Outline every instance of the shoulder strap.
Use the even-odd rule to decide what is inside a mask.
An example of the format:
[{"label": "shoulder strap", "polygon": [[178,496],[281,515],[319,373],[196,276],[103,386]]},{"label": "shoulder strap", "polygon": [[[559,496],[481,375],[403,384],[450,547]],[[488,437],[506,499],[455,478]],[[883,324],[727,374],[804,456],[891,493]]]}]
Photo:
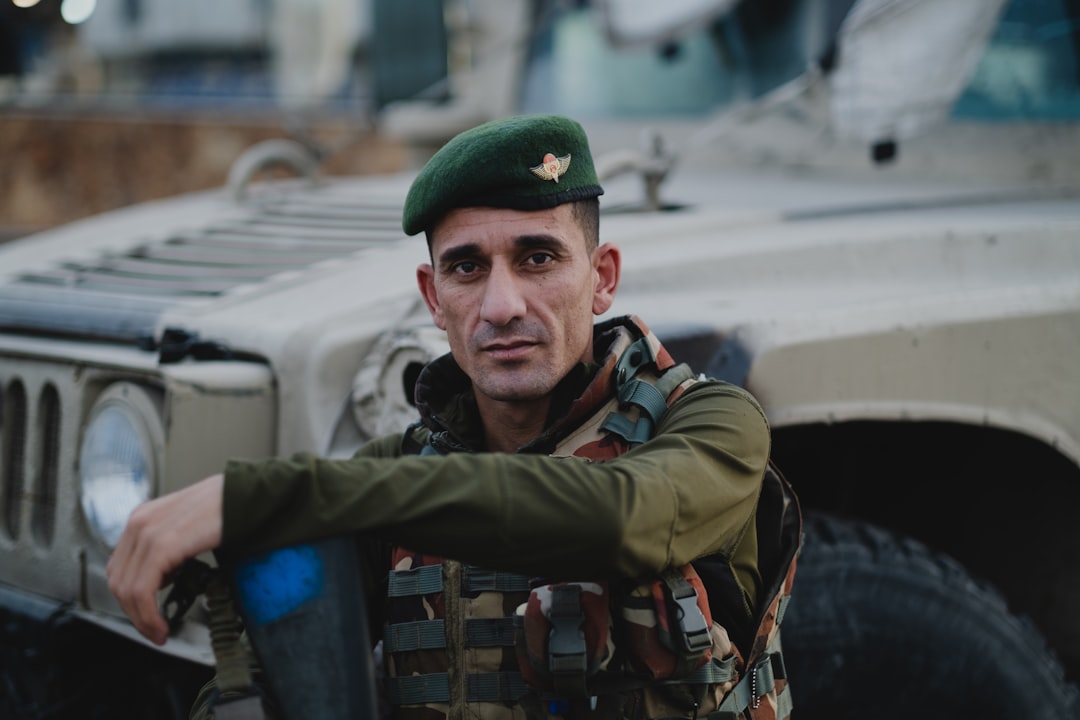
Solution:
[{"label": "shoulder strap", "polygon": [[[788,718],[792,708],[791,695],[782,656],[780,628],[787,607],[790,602],[797,562],[803,544],[802,517],[797,495],[771,459],[765,473],[757,514],[760,572],[768,585],[755,617],[755,634],[742,680],[717,711],[739,713],[748,710],[751,718]],[[726,720],[728,716],[721,714],[708,720]],[[737,713],[729,717],[743,717]]]},{"label": "shoulder strap", "polygon": [[632,445],[640,444],[646,441],[653,435],[656,425],[673,398],[676,388],[695,377],[687,365],[681,364],[670,368],[661,375],[656,372],[656,357],[647,338],[640,338],[624,351],[616,363],[614,376],[619,407],[604,420],[601,429],[617,435]]}]

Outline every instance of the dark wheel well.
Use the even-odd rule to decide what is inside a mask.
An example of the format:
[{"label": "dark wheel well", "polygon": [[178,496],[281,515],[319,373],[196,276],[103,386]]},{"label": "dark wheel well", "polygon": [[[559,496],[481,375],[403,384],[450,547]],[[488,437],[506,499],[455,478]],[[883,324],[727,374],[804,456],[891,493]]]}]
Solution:
[{"label": "dark wheel well", "polygon": [[960,562],[971,575],[988,581],[1004,595],[1012,612],[1032,618],[1061,658],[1070,681],[1080,680],[1080,621],[1073,610],[1080,604],[1080,538],[1075,519],[1080,510],[1080,468],[1053,448],[1030,437],[998,429],[949,423],[852,422],[775,428],[773,451],[777,464],[798,493],[804,508],[866,521],[916,539]]}]

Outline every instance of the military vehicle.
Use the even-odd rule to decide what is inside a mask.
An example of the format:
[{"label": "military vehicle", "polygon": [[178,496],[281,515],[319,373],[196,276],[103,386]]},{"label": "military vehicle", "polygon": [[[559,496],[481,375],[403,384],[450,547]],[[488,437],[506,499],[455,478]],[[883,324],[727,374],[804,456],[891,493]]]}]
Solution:
[{"label": "military vehicle", "polygon": [[[383,131],[410,140],[420,156],[461,128],[499,114],[552,110],[578,115],[589,130],[604,183],[602,237],[623,247],[625,274],[613,314],[638,313],[677,356],[705,373],[747,386],[762,402],[773,427],[775,460],[801,496],[807,531],[783,639],[797,718],[1080,718],[1080,532],[1073,521],[1080,503],[1080,102],[1074,5],[1036,2],[667,2],[668,19],[644,15],[650,3],[542,4],[541,13],[504,0],[474,4],[476,25],[508,12],[489,32],[465,68],[453,68],[438,101],[385,97],[379,118]],[[257,146],[239,158],[226,188],[109,212],[0,246],[0,713],[6,717],[185,717],[193,692],[213,671],[206,605],[194,603],[164,648],[149,645],[132,630],[106,587],[104,566],[133,506],[219,470],[226,459],[309,451],[340,457],[413,417],[410,389],[420,365],[447,349],[413,287],[413,269],[427,258],[422,240],[403,236],[398,218],[411,171],[387,177],[325,178],[303,145],[284,139]],[[271,164],[291,167],[297,178],[268,181],[259,174]],[[374,59],[388,62],[398,46],[386,35]],[[667,101],[675,114],[648,113]]]}]

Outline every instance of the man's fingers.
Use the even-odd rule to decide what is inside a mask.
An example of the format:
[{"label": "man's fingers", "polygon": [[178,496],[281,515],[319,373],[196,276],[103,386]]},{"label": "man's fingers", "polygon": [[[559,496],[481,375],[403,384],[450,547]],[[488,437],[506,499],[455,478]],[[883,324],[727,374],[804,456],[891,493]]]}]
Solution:
[{"label": "man's fingers", "polygon": [[157,604],[157,592],[162,586],[165,576],[172,568],[166,566],[154,546],[155,537],[149,540],[137,543],[126,570],[130,608],[126,610],[137,628],[143,635],[157,644],[164,644],[167,638],[168,629]]},{"label": "man's fingers", "polygon": [[171,575],[187,559],[218,546],[221,539],[221,501],[223,476],[215,475],[171,494],[143,503],[133,511],[107,567],[110,590],[140,633],[157,644],[163,644],[168,636],[168,626],[157,604],[157,592]]},{"label": "man's fingers", "polygon": [[110,590],[139,632],[156,644],[163,644],[167,638],[167,626],[157,606],[157,593],[168,570],[163,564],[160,551],[155,549],[157,542],[153,533],[147,529],[153,526],[146,516],[153,516],[153,505],[146,504],[137,508],[133,513],[107,567]]}]

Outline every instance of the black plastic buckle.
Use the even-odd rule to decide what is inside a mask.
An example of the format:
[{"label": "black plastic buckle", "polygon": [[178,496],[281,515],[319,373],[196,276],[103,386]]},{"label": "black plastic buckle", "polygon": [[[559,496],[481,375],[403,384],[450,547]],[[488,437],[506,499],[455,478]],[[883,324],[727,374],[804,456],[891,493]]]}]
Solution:
[{"label": "black plastic buckle", "polygon": [[679,574],[672,573],[665,576],[665,583],[675,603],[676,619],[680,631],[678,635],[683,650],[692,656],[703,653],[711,647],[712,641],[710,631],[703,613],[698,606],[696,589]]},{"label": "black plastic buckle", "polygon": [[585,636],[583,631],[584,617],[580,600],[581,588],[575,585],[560,585],[552,588],[552,601],[549,619],[552,625],[549,635],[549,670],[555,674],[577,674],[584,675],[587,669]]}]

